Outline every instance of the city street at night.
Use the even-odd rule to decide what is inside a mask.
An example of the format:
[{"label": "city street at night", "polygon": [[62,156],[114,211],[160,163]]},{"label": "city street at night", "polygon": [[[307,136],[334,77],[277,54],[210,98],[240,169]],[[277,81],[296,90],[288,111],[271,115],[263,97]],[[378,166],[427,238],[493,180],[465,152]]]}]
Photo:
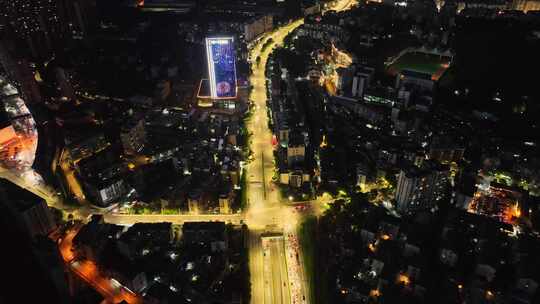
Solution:
[{"label": "city street at night", "polygon": [[0,295],[0,303],[107,304],[325,304],[356,303],[383,304],[465,304],[540,303],[540,94],[536,72],[540,70],[540,0],[461,1],[417,0],[0,0],[0,225],[6,237],[4,268],[11,269]]}]

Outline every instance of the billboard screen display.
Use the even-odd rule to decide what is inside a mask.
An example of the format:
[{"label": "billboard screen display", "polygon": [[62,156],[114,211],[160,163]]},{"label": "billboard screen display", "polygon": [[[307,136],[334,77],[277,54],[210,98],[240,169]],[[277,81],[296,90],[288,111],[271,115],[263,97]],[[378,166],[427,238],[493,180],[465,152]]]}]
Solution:
[{"label": "billboard screen display", "polygon": [[235,54],[234,43],[233,37],[223,37],[219,38],[206,38],[206,46],[208,67],[209,73],[211,98],[232,98],[236,97],[237,90],[236,79]]}]

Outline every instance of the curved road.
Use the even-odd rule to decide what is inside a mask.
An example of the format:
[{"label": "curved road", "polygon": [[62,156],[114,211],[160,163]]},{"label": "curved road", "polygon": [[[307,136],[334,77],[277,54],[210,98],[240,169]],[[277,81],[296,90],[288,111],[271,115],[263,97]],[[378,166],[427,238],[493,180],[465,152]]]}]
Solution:
[{"label": "curved road", "polygon": [[72,242],[81,227],[80,224],[66,233],[63,238],[59,240],[59,249],[65,263],[77,276],[90,285],[108,301],[107,303],[119,303],[123,301],[132,304],[143,304],[143,299],[118,283],[117,281],[102,274],[96,265],[91,261],[82,259],[80,260],[76,257],[72,247]]}]

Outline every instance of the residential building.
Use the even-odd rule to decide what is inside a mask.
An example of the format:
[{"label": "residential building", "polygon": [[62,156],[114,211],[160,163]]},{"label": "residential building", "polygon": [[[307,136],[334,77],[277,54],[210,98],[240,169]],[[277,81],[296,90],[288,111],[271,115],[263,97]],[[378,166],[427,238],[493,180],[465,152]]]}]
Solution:
[{"label": "residential building", "polygon": [[128,188],[124,180],[123,174],[126,170],[124,163],[120,157],[120,153],[114,149],[109,147],[102,151],[79,161],[76,166],[77,172],[83,184],[84,190],[92,200],[92,202],[102,207],[106,207],[127,193]]},{"label": "residential building", "polygon": [[219,209],[221,214],[229,214],[232,212],[231,207],[231,202],[232,198],[230,194],[231,193],[223,193],[221,194],[220,194],[218,199],[219,201]]},{"label": "residential building", "polygon": [[398,73],[397,72],[396,79],[396,89],[397,89],[404,85],[414,85],[414,86],[430,90],[434,89],[435,82],[432,78],[432,74],[411,70],[405,69]]},{"label": "residential building", "polygon": [[246,21],[244,25],[244,39],[249,42],[258,37],[262,34],[273,29],[273,19],[272,15],[266,14],[261,16],[256,16]]},{"label": "residential building", "polygon": [[458,162],[462,159],[464,154],[465,150],[464,146],[460,143],[454,140],[449,136],[442,135],[434,138],[430,146],[428,155],[430,159],[433,159],[443,163]]},{"label": "residential building", "polygon": [[192,191],[188,196],[188,200],[187,198],[188,204],[188,209],[189,213],[194,214],[199,214],[201,210],[201,206],[202,195],[200,191]]},{"label": "residential building", "polygon": [[186,244],[198,243],[206,243],[210,245],[213,252],[218,252],[227,250],[228,246],[228,239],[226,231],[226,226],[224,222],[186,222],[182,227],[182,233],[183,239]]},{"label": "residential building", "polygon": [[343,30],[341,26],[337,24],[325,23],[316,21],[319,18],[310,16],[306,18],[306,23],[299,27],[298,32],[298,36],[307,36],[316,39],[320,39],[329,42],[334,42],[347,41],[350,35],[348,31]]},{"label": "residential building", "polygon": [[124,126],[123,124],[120,135],[121,140],[125,155],[126,154],[131,155],[135,155],[143,149],[146,137],[145,126],[145,122],[143,118],[134,118],[129,120]]},{"label": "residential building", "polygon": [[303,175],[301,171],[294,171],[289,174],[289,184],[290,186],[295,188],[299,188],[302,186],[303,182]]},{"label": "residential building", "polygon": [[290,137],[288,142],[287,149],[287,164],[290,166],[299,163],[303,162],[305,157],[305,144],[303,136],[299,134],[295,134],[294,136]]},{"label": "residential building", "polygon": [[357,99],[358,98],[352,98],[341,96],[333,96],[329,99],[331,103],[337,105],[342,106],[348,109],[353,112],[361,118],[366,120],[371,123],[377,123],[382,121],[389,115],[390,109],[383,105],[375,104],[370,104]]},{"label": "residential building", "polygon": [[73,239],[73,245],[79,256],[86,258],[95,262],[99,262],[101,258],[106,246],[110,240],[115,240],[119,238],[124,228],[117,225],[104,223],[102,215],[93,215],[90,222],[82,227]]},{"label": "residential building", "polygon": [[409,166],[401,170],[398,178],[396,194],[397,209],[401,212],[407,213],[419,210],[428,210],[437,206],[437,202],[445,198],[448,189],[449,177],[449,167],[435,162],[426,162],[422,168],[413,166]]},{"label": "residential building", "polygon": [[371,67],[354,64],[346,68],[338,68],[337,72],[338,74],[338,81],[337,86],[338,92],[338,96],[345,96],[354,98],[357,97],[361,100],[363,100],[365,91],[369,88],[375,72],[375,69]]},{"label": "residential building", "polygon": [[356,167],[356,172],[357,180],[356,185],[360,187],[362,189],[364,189],[368,181],[372,180],[372,175],[370,171],[370,168],[364,163],[358,163]]}]

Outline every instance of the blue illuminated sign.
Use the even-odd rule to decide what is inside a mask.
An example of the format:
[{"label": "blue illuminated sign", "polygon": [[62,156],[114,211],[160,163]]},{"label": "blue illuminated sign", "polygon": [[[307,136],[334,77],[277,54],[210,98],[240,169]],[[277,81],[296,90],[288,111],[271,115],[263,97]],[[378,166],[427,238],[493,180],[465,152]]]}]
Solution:
[{"label": "blue illuminated sign", "polygon": [[207,59],[209,74],[211,96],[214,98],[232,98],[236,97],[237,90],[236,79],[235,56],[234,47],[234,41],[232,37],[222,37],[220,38],[206,38],[206,43]]}]

